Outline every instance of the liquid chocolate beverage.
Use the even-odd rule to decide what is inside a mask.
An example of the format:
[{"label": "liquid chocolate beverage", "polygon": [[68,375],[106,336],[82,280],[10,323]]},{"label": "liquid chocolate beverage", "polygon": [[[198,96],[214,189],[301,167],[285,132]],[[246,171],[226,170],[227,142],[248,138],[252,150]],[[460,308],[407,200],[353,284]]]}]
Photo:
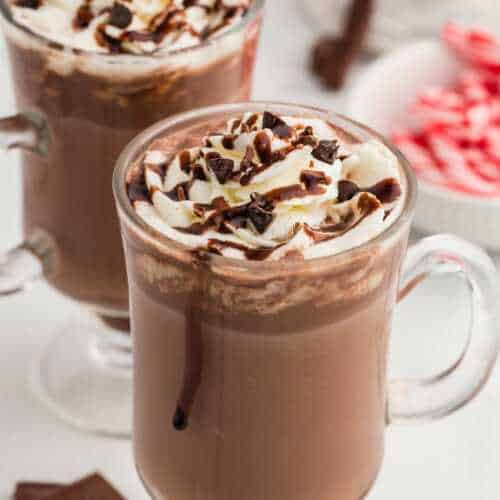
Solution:
[{"label": "liquid chocolate beverage", "polygon": [[380,238],[399,218],[406,198],[405,180],[395,155],[379,141],[353,137],[317,116],[290,116],[267,112],[228,116],[225,125],[215,120],[176,126],[131,151],[126,176],[117,178],[119,202],[130,283],[135,373],[134,448],[138,470],[153,499],[178,500],[358,500],[366,494],[376,478],[383,456],[383,436],[386,423],[386,359],[392,312],[397,292],[399,269],[406,247],[409,224],[403,224],[387,238]]},{"label": "liquid chocolate beverage", "polygon": [[165,116],[208,104],[237,101],[249,97],[260,18],[258,9],[250,0],[213,2],[90,0],[66,2],[51,0],[14,0],[12,6],[13,23],[5,27],[8,48],[13,69],[14,86],[19,109],[39,113],[46,122],[51,141],[46,158],[28,152],[23,154],[24,176],[24,222],[27,235],[35,228],[42,228],[52,236],[57,246],[58,271],[49,281],[62,293],[92,306],[100,315],[112,317],[128,311],[127,284],[118,224],[110,190],[112,169],[117,156],[129,140],[141,130]]}]

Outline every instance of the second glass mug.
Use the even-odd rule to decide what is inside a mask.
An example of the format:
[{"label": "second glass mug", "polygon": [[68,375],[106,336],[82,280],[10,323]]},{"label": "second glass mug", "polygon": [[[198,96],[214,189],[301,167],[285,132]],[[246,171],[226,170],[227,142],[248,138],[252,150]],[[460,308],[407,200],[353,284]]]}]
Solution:
[{"label": "second glass mug", "polygon": [[[477,394],[488,378],[497,357],[498,341],[495,325],[497,290],[495,266],[482,250],[455,237],[441,235],[425,239],[406,250],[417,194],[417,183],[409,165],[397,150],[386,144],[399,159],[406,198],[404,209],[396,222],[377,238],[338,255],[307,261],[258,262],[237,260],[193,250],[171,240],[144,223],[135,212],[127,196],[127,177],[151,143],[164,136],[173,153],[196,144],[198,139],[221,124],[244,113],[269,111],[277,115],[319,118],[333,124],[356,141],[384,140],[374,132],[341,116],[316,109],[285,104],[247,103],[202,109],[167,119],[145,131],[126,148],[116,166],[113,184],[121,224],[130,288],[132,333],[134,340],[134,452],[138,471],[151,497],[157,500],[300,500],[327,499],[360,500],[372,488],[383,458],[385,425],[441,418],[460,408]],[[462,273],[470,289],[473,317],[469,339],[459,360],[438,375],[421,380],[386,380],[386,362],[394,305],[422,280],[435,273]]]},{"label": "second glass mug", "polygon": [[[64,419],[84,429],[119,436],[129,436],[131,421],[131,342],[129,333],[127,281],[118,223],[111,193],[112,170],[119,153],[136,134],[165,116],[210,104],[238,101],[249,97],[264,0],[256,0],[242,22],[226,32],[194,47],[148,56],[117,54],[108,55],[77,51],[51,42],[16,24],[12,19],[6,2],[0,1],[0,16],[10,58],[18,115],[0,120],[0,145],[7,149],[22,148],[24,227],[26,241],[0,258],[0,296],[18,292],[42,276],[60,292],[87,307],[93,314],[75,318],[50,345],[42,355],[38,379],[40,396]],[[102,321],[96,323],[94,314]]]}]

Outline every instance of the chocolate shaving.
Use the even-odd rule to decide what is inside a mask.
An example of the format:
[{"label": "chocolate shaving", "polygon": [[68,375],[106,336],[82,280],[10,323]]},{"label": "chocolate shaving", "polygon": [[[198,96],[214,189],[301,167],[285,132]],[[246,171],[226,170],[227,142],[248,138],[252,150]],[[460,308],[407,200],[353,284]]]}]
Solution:
[{"label": "chocolate shaving", "polygon": [[212,154],[207,156],[207,165],[212,171],[214,173],[220,184],[224,184],[231,178],[234,168],[234,161],[230,159],[220,157],[220,154],[216,157]]},{"label": "chocolate shaving", "polygon": [[273,212],[274,204],[261,195],[257,193],[253,193],[251,196],[251,201],[247,208],[248,217],[254,226],[258,233],[263,234],[272,222],[274,218]]},{"label": "chocolate shaving", "polygon": [[246,125],[251,128],[257,123],[259,116],[257,113],[253,113],[248,119],[247,118]]},{"label": "chocolate shaving", "polygon": [[291,137],[293,133],[293,129],[289,126],[279,117],[269,112],[265,111],[263,114],[263,128],[272,130],[273,133],[278,137],[285,139]]},{"label": "chocolate shaving", "polygon": [[358,185],[350,181],[346,180],[340,180],[338,183],[338,196],[337,198],[339,203],[343,203],[350,200],[357,194],[361,191]]},{"label": "chocolate shaving", "polygon": [[233,150],[234,148],[234,146],[235,136],[224,136],[222,140],[222,144],[225,149],[229,150]]},{"label": "chocolate shaving", "polygon": [[318,145],[312,152],[313,157],[319,160],[329,164],[333,164],[337,157],[337,153],[340,147],[338,141],[321,140]]},{"label": "chocolate shaving", "polygon": [[305,170],[301,172],[300,180],[305,184],[307,190],[311,193],[317,193],[319,185],[327,185],[331,184],[332,179],[323,172],[321,171]]},{"label": "chocolate shaving", "polygon": [[381,203],[387,204],[392,203],[400,197],[402,193],[400,184],[397,179],[389,178],[381,181],[366,190],[368,192],[372,194],[378,198]]},{"label": "chocolate shaving", "polygon": [[187,181],[179,184],[170,191],[164,193],[168,198],[176,202],[184,201],[189,199],[189,189],[191,185],[191,181]]},{"label": "chocolate shaving", "polygon": [[361,192],[366,192],[372,194],[383,204],[390,204],[397,200],[401,195],[401,188],[397,179],[389,178],[381,181],[370,187],[363,188],[352,182],[347,180],[341,180],[338,184],[338,202],[341,203],[351,200],[356,195]]},{"label": "chocolate shaving", "polygon": [[121,29],[125,29],[132,22],[133,16],[131,11],[124,5],[120,3],[115,2],[110,12],[110,15],[108,23],[111,25]]},{"label": "chocolate shaving", "polygon": [[207,181],[207,178],[204,170],[202,166],[198,164],[195,164],[192,168],[192,176],[193,180],[196,180]]},{"label": "chocolate shaving", "polygon": [[95,32],[95,37],[96,41],[100,46],[108,49],[110,53],[120,53],[122,50],[122,44],[121,40],[113,38],[108,35],[105,30],[107,25],[103,23],[98,26]]},{"label": "chocolate shaving", "polygon": [[128,185],[128,194],[129,200],[133,203],[139,201],[149,201],[149,192],[148,188],[143,179],[138,181],[132,182]]},{"label": "chocolate shaving", "polygon": [[314,135],[314,132],[311,126],[307,126],[299,135],[295,142],[293,143],[296,145],[301,144],[306,146],[310,146],[314,148],[318,145],[319,141]]},{"label": "chocolate shaving", "polygon": [[259,132],[254,139],[254,146],[260,160],[264,164],[270,164],[272,157],[272,145],[271,140],[267,133],[263,132]]},{"label": "chocolate shaving", "polygon": [[78,8],[77,12],[73,21],[73,27],[78,30],[79,29],[83,29],[89,26],[92,21],[95,15],[93,14],[89,4],[85,3]]}]

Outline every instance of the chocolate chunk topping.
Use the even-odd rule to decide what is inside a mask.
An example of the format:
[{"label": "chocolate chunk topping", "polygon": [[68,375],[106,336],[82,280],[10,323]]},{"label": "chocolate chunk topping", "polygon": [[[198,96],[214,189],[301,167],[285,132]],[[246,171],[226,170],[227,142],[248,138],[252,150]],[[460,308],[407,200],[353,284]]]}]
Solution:
[{"label": "chocolate chunk topping", "polygon": [[234,161],[230,159],[218,157],[213,157],[212,154],[209,158],[207,155],[207,165],[214,173],[218,180],[221,184],[225,184],[231,177],[233,172],[234,166]]},{"label": "chocolate chunk topping", "polygon": [[42,5],[42,0],[17,0],[15,3],[16,6],[24,8],[37,9]]},{"label": "chocolate chunk topping", "polygon": [[191,155],[189,151],[185,150],[180,153],[179,157],[180,169],[186,173],[190,172]]},{"label": "chocolate chunk topping", "polygon": [[402,193],[400,185],[397,179],[389,178],[381,181],[366,190],[368,192],[374,195],[383,203],[391,203],[395,201],[400,197]]},{"label": "chocolate chunk topping", "polygon": [[233,136],[224,136],[222,140],[222,144],[225,149],[232,150],[234,149],[234,145],[235,137]]},{"label": "chocolate chunk topping", "polygon": [[319,140],[314,136],[314,132],[312,128],[313,127],[307,126],[299,135],[299,136],[295,142],[295,144],[300,144],[310,146],[314,148],[318,145]]},{"label": "chocolate chunk topping", "polygon": [[360,192],[360,188],[354,183],[350,181],[346,180],[340,180],[338,183],[338,202],[341,203],[351,200],[356,194]]},{"label": "chocolate chunk topping", "polygon": [[317,159],[326,163],[333,164],[336,158],[337,153],[339,148],[339,143],[336,141],[321,140],[316,148],[312,150],[312,155]]},{"label": "chocolate chunk topping", "polygon": [[192,170],[192,174],[193,180],[196,180],[207,181],[207,178],[202,166],[198,164],[197,164],[193,166]]},{"label": "chocolate chunk topping", "polygon": [[86,3],[80,6],[77,11],[76,15],[73,21],[73,27],[76,29],[83,29],[89,26],[94,17],[90,5]]},{"label": "chocolate chunk topping", "polygon": [[189,194],[188,196],[190,185],[190,181],[181,183],[176,186],[170,191],[163,193],[172,200],[177,202],[184,201],[189,199]]},{"label": "chocolate chunk topping", "polygon": [[260,159],[263,164],[270,164],[272,159],[272,145],[271,140],[267,133],[263,132],[259,132],[255,137],[254,142],[254,146],[257,153]]},{"label": "chocolate chunk topping", "polygon": [[246,124],[247,125],[250,127],[252,127],[257,123],[258,119],[258,114],[254,113],[247,119]]},{"label": "chocolate chunk topping", "polygon": [[231,132],[233,132],[233,134],[236,130],[241,124],[241,119],[235,119],[233,123],[231,128]]},{"label": "chocolate chunk topping", "polygon": [[265,111],[263,114],[263,128],[266,129],[270,129],[272,130],[275,126],[286,123],[282,120],[282,119],[275,115],[269,112]]},{"label": "chocolate chunk topping", "polygon": [[111,37],[105,32],[106,24],[102,24],[97,27],[95,33],[95,37],[96,41],[100,46],[108,49],[110,53],[114,53],[114,54],[122,52],[122,41]]},{"label": "chocolate chunk topping", "polygon": [[351,200],[356,195],[361,192],[366,192],[374,195],[380,202],[385,204],[392,203],[398,199],[401,195],[401,188],[397,179],[389,178],[390,179],[385,179],[370,187],[362,188],[350,181],[344,180],[339,181],[338,186],[339,191],[338,200],[340,203]]},{"label": "chocolate chunk topping", "polygon": [[257,193],[253,193],[251,196],[252,201],[249,204],[247,210],[248,216],[255,228],[260,234],[264,233],[272,222],[274,218],[272,211],[273,211],[273,204],[264,197]]},{"label": "chocolate chunk topping", "polygon": [[110,12],[110,15],[108,23],[111,25],[121,29],[125,29],[132,21],[133,16],[131,11],[127,7],[122,4],[115,2]]},{"label": "chocolate chunk topping", "polygon": [[144,181],[140,182],[134,182],[129,184],[128,189],[128,196],[131,202],[142,201],[149,201],[149,192],[147,186]]},{"label": "chocolate chunk topping", "polygon": [[301,172],[300,180],[305,184],[307,190],[312,193],[316,192],[318,187],[320,184],[327,185],[331,184],[331,178],[325,175],[322,171],[305,170]]},{"label": "chocolate chunk topping", "polygon": [[293,134],[292,128],[287,125],[282,119],[277,116],[273,114],[268,112],[264,112],[263,117],[263,129],[271,129],[275,135],[281,138],[288,138]]}]

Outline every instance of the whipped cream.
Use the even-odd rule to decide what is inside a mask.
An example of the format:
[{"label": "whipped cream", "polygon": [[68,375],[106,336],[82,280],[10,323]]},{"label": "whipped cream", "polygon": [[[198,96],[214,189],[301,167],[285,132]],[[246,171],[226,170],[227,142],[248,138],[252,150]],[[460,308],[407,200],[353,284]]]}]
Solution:
[{"label": "whipped cream", "polygon": [[129,180],[128,193],[137,214],[148,224],[168,237],[190,247],[233,258],[257,260],[279,260],[285,258],[309,259],[337,254],[365,243],[383,232],[399,215],[403,202],[398,159],[378,140],[357,144],[343,144],[333,126],[319,119],[280,117],[267,113],[247,115],[227,122],[225,130],[206,136],[200,146],[178,152],[173,158],[167,154],[169,139],[156,141],[146,153],[136,174]]},{"label": "whipped cream", "polygon": [[249,9],[251,0],[10,0],[14,20],[34,32],[62,45],[82,50],[104,53],[125,53],[148,54],[166,50],[176,50],[196,45],[226,31],[239,22]]}]

